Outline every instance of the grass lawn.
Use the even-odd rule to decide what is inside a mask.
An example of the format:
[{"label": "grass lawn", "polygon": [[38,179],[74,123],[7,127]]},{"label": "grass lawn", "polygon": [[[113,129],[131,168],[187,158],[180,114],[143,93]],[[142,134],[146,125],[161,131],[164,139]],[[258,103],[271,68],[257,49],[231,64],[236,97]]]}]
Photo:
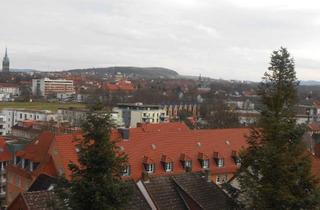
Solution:
[{"label": "grass lawn", "polygon": [[45,102],[0,102],[0,110],[2,110],[4,108],[17,108],[32,109],[49,110],[53,111],[57,111],[58,108],[67,108],[71,107],[78,108],[85,108],[85,106],[84,104],[76,103],[65,103],[51,102],[53,103]]}]

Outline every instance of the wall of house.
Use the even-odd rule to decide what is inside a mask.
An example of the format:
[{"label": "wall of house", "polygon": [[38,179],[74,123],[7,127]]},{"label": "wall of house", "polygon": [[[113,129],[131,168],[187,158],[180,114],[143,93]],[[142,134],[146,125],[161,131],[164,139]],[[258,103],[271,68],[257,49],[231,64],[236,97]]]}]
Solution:
[{"label": "wall of house", "polygon": [[20,194],[15,200],[8,208],[8,210],[28,210],[28,208],[24,201],[24,200]]},{"label": "wall of house", "polygon": [[29,179],[25,177],[19,175],[15,173],[9,169],[8,171],[7,169],[7,187],[6,200],[9,205],[16,197],[17,197],[20,192],[27,191],[30,186],[31,185],[33,180],[31,178]]}]

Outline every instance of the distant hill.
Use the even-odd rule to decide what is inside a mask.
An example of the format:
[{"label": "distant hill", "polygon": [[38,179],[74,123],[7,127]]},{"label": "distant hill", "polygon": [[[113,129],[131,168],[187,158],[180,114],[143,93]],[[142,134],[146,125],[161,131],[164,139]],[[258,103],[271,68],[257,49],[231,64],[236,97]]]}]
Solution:
[{"label": "distant hill", "polygon": [[175,71],[170,69],[158,67],[134,67],[121,66],[117,67],[96,68],[80,69],[76,69],[68,70],[68,72],[75,73],[79,73],[92,74],[104,76],[105,75],[114,75],[118,73],[119,72],[129,77],[140,78],[170,78],[174,79],[179,77],[179,74]]},{"label": "distant hill", "polygon": [[11,72],[22,72],[27,73],[31,72],[35,72],[38,70],[30,69],[10,69]]},{"label": "distant hill", "polygon": [[320,85],[320,81],[308,80],[306,81],[300,81],[300,85],[309,86],[319,86]]}]

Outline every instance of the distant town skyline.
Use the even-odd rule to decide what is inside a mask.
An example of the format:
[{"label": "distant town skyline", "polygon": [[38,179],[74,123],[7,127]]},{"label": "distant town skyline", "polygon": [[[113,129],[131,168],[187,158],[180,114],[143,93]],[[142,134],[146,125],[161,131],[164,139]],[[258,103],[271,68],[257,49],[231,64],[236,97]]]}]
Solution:
[{"label": "distant town skyline", "polygon": [[11,69],[23,68],[50,71],[80,68],[119,66],[127,66],[148,67],[153,66],[173,69],[180,74],[196,76],[200,74],[207,77],[216,78],[259,81],[266,70],[269,62],[271,53],[282,46],[286,47],[295,59],[297,75],[300,80],[320,80],[320,12],[320,3],[315,0],[304,1],[290,0],[244,0],[240,1],[232,0],[117,0],[72,0],[68,1],[58,0],[54,1],[46,0],[41,1],[33,0],[27,0],[22,2],[18,0],[11,0],[2,3],[0,10],[0,58],[4,57],[5,50],[7,46]]}]

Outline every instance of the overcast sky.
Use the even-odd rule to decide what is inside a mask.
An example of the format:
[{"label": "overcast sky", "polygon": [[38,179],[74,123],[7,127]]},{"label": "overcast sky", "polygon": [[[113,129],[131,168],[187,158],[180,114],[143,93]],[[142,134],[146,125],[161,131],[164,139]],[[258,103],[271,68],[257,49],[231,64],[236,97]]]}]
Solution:
[{"label": "overcast sky", "polygon": [[191,75],[202,75],[217,78],[247,80],[260,80],[263,73],[267,68],[272,50],[277,49],[281,46],[286,46],[296,60],[296,68],[299,79],[308,80],[320,80],[320,0],[156,0],[8,0],[1,2],[0,10],[0,56],[4,56],[4,49],[7,45],[12,68],[32,68],[42,70],[57,70],[77,68],[100,67],[120,65],[141,66],[155,66],[171,68],[182,74]]}]

